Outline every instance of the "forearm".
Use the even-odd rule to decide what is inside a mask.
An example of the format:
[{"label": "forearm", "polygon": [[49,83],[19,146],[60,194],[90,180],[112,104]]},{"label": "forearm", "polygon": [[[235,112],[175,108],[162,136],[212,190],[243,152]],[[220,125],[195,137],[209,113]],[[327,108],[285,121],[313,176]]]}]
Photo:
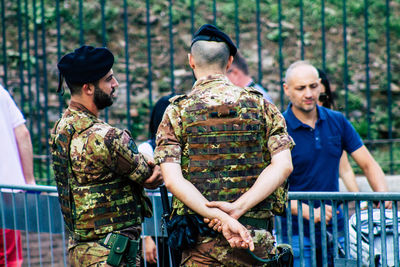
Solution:
[{"label": "forearm", "polygon": [[385,192],[389,191],[388,186],[385,179],[385,176],[382,170],[376,161],[374,159],[374,163],[370,166],[366,166],[363,170],[364,173],[367,178],[370,185],[374,192]]},{"label": "forearm", "polygon": [[26,184],[35,184],[35,180],[33,172],[33,153],[31,140],[30,135],[28,130],[24,124],[22,124],[14,129],[20,160],[23,171],[24,176]]},{"label": "forearm", "polygon": [[216,218],[222,221],[226,220],[229,216],[225,213],[219,209],[215,208],[210,208],[205,205],[209,201],[199,192],[195,186],[183,177],[180,165],[176,163],[161,163],[161,170],[164,180],[166,186],[170,192],[187,206],[198,214],[206,218],[210,218],[211,219]]},{"label": "forearm", "polygon": [[[304,203],[302,203],[302,212],[303,218],[309,220],[310,218],[310,214],[309,210],[310,206]],[[290,201],[291,207],[291,212],[292,214],[297,216],[298,214],[298,201],[296,200],[292,200]]]},{"label": "forearm", "polygon": [[366,147],[362,145],[362,147],[353,152],[351,155],[363,171],[372,189],[377,192],[383,192],[388,191],[388,186],[386,182],[384,173],[379,165],[372,156]]},{"label": "forearm", "polygon": [[359,190],[354,173],[347,157],[347,153],[344,151],[340,160],[339,169],[339,175],[342,179],[348,191],[353,192],[359,192]]},{"label": "forearm", "polygon": [[234,202],[240,212],[240,216],[269,196],[272,193],[285,181],[292,171],[293,167],[292,166],[290,150],[289,149],[282,151],[273,156],[271,163],[268,167],[264,169],[252,187],[244,194]]},{"label": "forearm", "polygon": [[353,172],[346,172],[341,174],[340,173],[340,178],[341,178],[345,186],[349,192],[359,192],[358,184],[357,184],[355,176]]},{"label": "forearm", "polygon": [[[136,164],[136,168],[130,173],[128,177],[133,181],[139,184],[143,185],[151,176],[153,172],[154,167],[154,163],[152,166],[151,162],[148,162],[145,157],[141,154],[140,153],[136,155],[135,154],[135,159],[134,163]],[[123,167],[120,168],[123,169]]]}]

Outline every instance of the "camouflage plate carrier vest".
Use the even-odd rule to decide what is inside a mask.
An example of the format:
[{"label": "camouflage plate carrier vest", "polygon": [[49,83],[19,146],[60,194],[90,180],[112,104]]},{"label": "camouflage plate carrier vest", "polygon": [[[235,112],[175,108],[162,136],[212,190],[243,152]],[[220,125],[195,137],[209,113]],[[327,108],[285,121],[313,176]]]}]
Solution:
[{"label": "camouflage plate carrier vest", "polygon": [[[247,92],[255,90],[248,88],[237,103],[219,105],[210,107],[203,104],[196,104],[181,110],[183,142],[188,146],[183,149],[182,162],[182,171],[185,178],[193,183],[198,190],[210,201],[234,201],[249,189],[255,182],[260,173],[270,164],[270,154],[267,150],[267,141],[265,128],[264,105],[262,95]],[[247,212],[244,216],[255,218],[271,218],[275,214],[283,214],[287,203],[287,181],[266,199]],[[185,213],[193,213],[185,205]],[[195,99],[193,103],[202,103]],[[178,204],[173,206],[182,206]],[[179,97],[175,99],[179,101]]]},{"label": "camouflage plate carrier vest", "polygon": [[53,166],[60,204],[65,223],[72,236],[75,241],[82,241],[95,240],[104,237],[107,233],[123,229],[133,225],[139,225],[142,221],[142,213],[139,196],[141,192],[137,187],[128,178],[118,177],[112,177],[108,180],[98,181],[94,184],[89,181],[84,184],[80,184],[77,180],[71,168],[70,153],[70,147],[73,137],[87,130],[95,124],[87,118],[82,119],[88,121],[87,127],[78,132],[74,129],[73,116],[69,116],[58,121],[55,126],[56,132],[52,134],[50,143],[52,151]]}]

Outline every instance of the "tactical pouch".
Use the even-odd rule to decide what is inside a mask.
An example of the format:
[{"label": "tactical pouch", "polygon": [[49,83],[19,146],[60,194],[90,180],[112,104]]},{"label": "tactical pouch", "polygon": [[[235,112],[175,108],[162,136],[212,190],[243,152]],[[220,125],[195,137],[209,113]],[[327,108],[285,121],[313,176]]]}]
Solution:
[{"label": "tactical pouch", "polygon": [[107,259],[107,264],[114,266],[120,266],[120,265],[125,255],[127,266],[131,267],[136,266],[136,256],[138,251],[139,245],[139,240],[131,240],[127,237],[119,234],[111,233],[105,238],[100,240],[99,243],[105,246],[111,250]]},{"label": "tactical pouch", "polygon": [[112,266],[119,266],[121,262],[126,250],[127,250],[129,243],[129,238],[121,235],[117,235],[117,237],[115,241],[110,250],[110,253],[107,259],[107,263]]},{"label": "tactical pouch", "polygon": [[140,242],[139,240],[130,240],[129,249],[127,255],[126,253],[127,265],[129,267],[135,267],[136,265],[136,255],[137,255]]}]

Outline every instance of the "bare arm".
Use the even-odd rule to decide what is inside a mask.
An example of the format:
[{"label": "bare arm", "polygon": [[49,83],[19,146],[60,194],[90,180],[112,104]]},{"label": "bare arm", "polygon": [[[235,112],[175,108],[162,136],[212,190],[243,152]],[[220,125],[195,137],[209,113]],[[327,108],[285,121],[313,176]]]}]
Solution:
[{"label": "bare arm", "polygon": [[[376,192],[385,192],[389,191],[387,183],[385,179],[385,176],[381,168],[372,156],[366,147],[363,146],[350,154],[363,171],[372,189]],[[385,208],[391,208],[393,202],[389,201],[385,201]]]},{"label": "bare arm", "polygon": [[[310,215],[311,217],[310,210],[310,206],[304,203],[302,203],[302,214],[304,219],[310,220]],[[331,219],[332,217],[332,207],[328,205],[325,205],[325,220],[327,224]],[[318,208],[314,208],[314,223],[317,223],[322,221],[321,214],[321,209],[320,207]],[[291,200],[291,213],[294,215],[298,215],[298,201],[296,200]],[[338,210],[337,213],[339,213]]]},{"label": "bare arm", "polygon": [[155,243],[151,236],[145,236],[143,240],[144,244],[144,256],[146,261],[152,264],[156,264],[157,262],[157,248]]},{"label": "bare arm", "polygon": [[181,167],[178,163],[165,162],[160,165],[165,184],[169,191],[187,206],[198,214],[206,218],[216,218],[220,220],[223,226],[222,232],[232,247],[240,247],[254,249],[254,245],[250,235],[246,228],[233,218],[224,212],[217,208],[210,208],[206,206],[207,200],[197,189],[192,183],[183,177]]},{"label": "bare arm", "polygon": [[349,162],[346,151],[343,151],[343,153],[340,160],[339,169],[339,175],[346,187],[348,191],[353,192],[359,192],[359,190],[354,173],[352,168]]},{"label": "bare arm", "polygon": [[18,148],[20,160],[22,167],[25,180],[26,184],[36,184],[33,172],[33,153],[31,140],[29,131],[25,125],[26,124],[22,124],[13,129],[14,131]]},{"label": "bare arm", "polygon": [[293,169],[290,149],[286,149],[273,155],[271,159],[271,164],[266,167],[262,172],[252,187],[244,194],[240,197],[233,203],[236,209],[234,217],[238,216],[238,218],[266,198],[272,193],[285,181],[292,171]]},{"label": "bare arm", "polygon": [[[250,209],[269,196],[279,186],[285,181],[292,171],[293,169],[290,149],[286,149],[272,156],[271,163],[267,168],[265,168],[251,188],[234,202],[216,201],[205,203],[209,207],[218,208],[227,213],[234,218],[238,219]],[[220,231],[220,223],[217,219],[209,220],[205,217],[204,221],[208,224],[210,228]]]},{"label": "bare arm", "polygon": [[377,192],[388,192],[388,186],[386,182],[384,173],[379,165],[372,156],[366,147],[363,146],[350,154],[363,171],[372,189]]}]

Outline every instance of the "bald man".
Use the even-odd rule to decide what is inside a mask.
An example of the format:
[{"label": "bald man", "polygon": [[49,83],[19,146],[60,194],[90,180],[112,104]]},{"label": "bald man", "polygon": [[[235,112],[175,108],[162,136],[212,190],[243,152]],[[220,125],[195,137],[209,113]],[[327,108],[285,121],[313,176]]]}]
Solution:
[{"label": "bald man", "polygon": [[[286,120],[289,134],[297,144],[291,152],[292,156],[294,169],[289,178],[289,191],[339,191],[338,181],[339,175],[339,163],[343,150],[347,151],[362,169],[374,191],[381,192],[389,191],[385,180],[383,171],[373,158],[355,130],[348,120],[340,113],[317,105],[321,87],[320,79],[316,68],[306,61],[297,61],[287,68],[284,86],[284,92],[290,98],[290,103],[287,109],[283,114]],[[315,201],[314,220],[316,224],[316,237],[318,266],[321,266],[319,249],[321,249],[321,221],[327,223],[327,230],[332,232],[332,209],[330,205],[325,206],[326,211],[325,218],[321,218],[320,203]],[[309,206],[303,203],[304,235],[304,246],[305,266],[311,266],[311,258],[309,226]],[[298,220],[295,215],[292,220],[293,230],[292,244],[295,257],[295,266],[300,266],[299,253],[300,255],[299,243]],[[344,220],[341,209],[339,210],[338,221],[339,241],[343,242]],[[297,215],[297,201],[292,201],[291,206],[292,214]],[[287,233],[286,219],[282,217],[283,233]],[[329,257],[329,267],[333,262],[332,251],[328,251]],[[389,208],[391,204],[387,202],[385,206]],[[287,240],[286,235],[283,240]]]},{"label": "bald man", "polygon": [[[158,129],[155,154],[156,161],[160,164],[166,186],[174,196],[173,205],[172,233],[168,244],[183,251],[181,264],[185,266],[256,266],[265,264],[252,257],[246,248],[254,249],[254,254],[265,260],[273,262],[271,266],[291,266],[281,261],[290,259],[291,250],[287,247],[276,249],[274,238],[271,234],[272,222],[275,208],[284,210],[286,200],[281,198],[285,189],[280,187],[286,180],[291,171],[291,162],[290,153],[293,143],[286,130],[286,126],[282,115],[274,105],[264,99],[261,93],[251,88],[246,89],[233,85],[226,76],[226,71],[231,65],[236,48],[229,37],[213,25],[203,25],[194,36],[189,57],[189,63],[197,79],[190,94],[173,97]],[[203,218],[216,219],[222,223],[222,235],[210,229],[203,223]],[[277,188],[283,189],[271,198],[267,198],[276,192]],[[290,257],[280,257],[283,253]]]}]

